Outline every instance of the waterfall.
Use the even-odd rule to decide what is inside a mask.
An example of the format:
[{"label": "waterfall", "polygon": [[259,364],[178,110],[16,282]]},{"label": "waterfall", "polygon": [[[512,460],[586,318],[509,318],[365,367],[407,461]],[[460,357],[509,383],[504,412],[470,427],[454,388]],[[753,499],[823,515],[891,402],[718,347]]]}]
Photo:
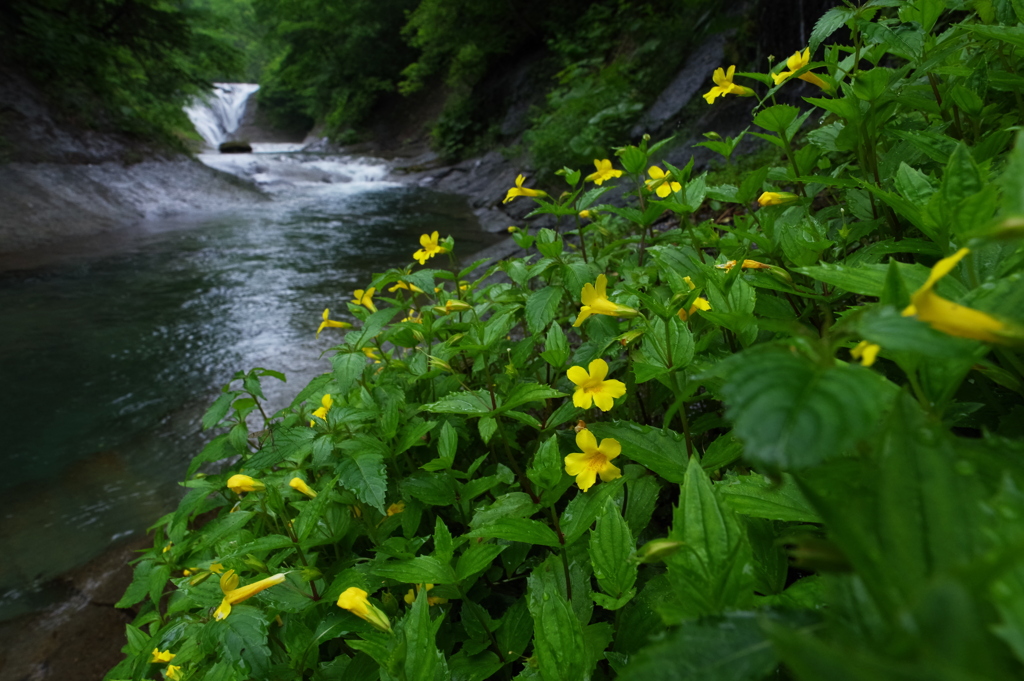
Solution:
[{"label": "waterfall", "polygon": [[213,92],[205,98],[197,98],[184,109],[197,131],[211,148],[216,149],[223,142],[239,127],[249,97],[259,89],[259,85],[248,83],[215,83]]}]

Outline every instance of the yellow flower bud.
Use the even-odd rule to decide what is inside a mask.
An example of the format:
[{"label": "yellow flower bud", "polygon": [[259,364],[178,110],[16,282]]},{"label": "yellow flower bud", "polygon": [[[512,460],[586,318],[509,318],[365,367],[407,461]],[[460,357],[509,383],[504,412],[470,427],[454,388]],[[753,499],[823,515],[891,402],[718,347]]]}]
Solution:
[{"label": "yellow flower bud", "polygon": [[253,492],[262,491],[266,488],[263,483],[249,476],[240,474],[237,474],[228,479],[226,486],[234,492],[240,494],[244,492]]},{"label": "yellow flower bud", "polygon": [[317,498],[317,493],[304,481],[298,477],[293,477],[289,483],[289,486],[299,492],[312,499]]},{"label": "yellow flower bud", "polygon": [[345,609],[368,622],[377,629],[384,632],[391,633],[391,625],[386,615],[369,601],[367,592],[357,587],[349,587],[338,597],[337,606]]}]

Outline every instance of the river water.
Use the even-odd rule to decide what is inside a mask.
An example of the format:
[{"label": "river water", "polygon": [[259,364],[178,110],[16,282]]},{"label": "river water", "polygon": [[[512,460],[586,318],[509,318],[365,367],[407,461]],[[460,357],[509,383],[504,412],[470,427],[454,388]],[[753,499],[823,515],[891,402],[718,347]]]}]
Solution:
[{"label": "river water", "polygon": [[60,593],[50,580],[118,541],[143,535],[148,526],[175,507],[188,461],[211,435],[200,434],[199,418],[218,390],[236,371],[261,366],[286,372],[286,385],[268,378],[265,389],[272,408],[286,405],[310,378],[331,368],[319,355],[338,338],[329,330],[314,338],[323,308],[330,307],[334,318],[345,319],[352,290],[367,287],[374,272],[410,265],[420,234],[437,230],[455,237],[458,254],[467,255],[495,241],[479,227],[463,199],[385,180],[385,165],[351,159],[260,153],[233,157],[206,156],[207,163],[260,181],[269,197],[240,208],[147,222],[96,249],[32,270],[0,273],[0,428],[2,432],[0,492],[0,620],[48,604]]}]

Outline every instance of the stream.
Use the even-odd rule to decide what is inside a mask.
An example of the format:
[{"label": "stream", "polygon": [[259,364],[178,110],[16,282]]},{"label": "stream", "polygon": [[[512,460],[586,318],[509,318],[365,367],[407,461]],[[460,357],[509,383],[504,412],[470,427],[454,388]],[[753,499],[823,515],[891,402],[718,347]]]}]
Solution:
[{"label": "stream", "polygon": [[386,164],[364,159],[259,150],[254,153],[238,155],[203,154],[203,162],[256,182],[270,200],[254,200],[251,206],[152,220],[101,241],[103,246],[35,269],[0,273],[0,357],[4,386],[0,394],[0,417],[4,434],[0,552],[0,621],[51,604],[61,593],[53,578],[122,540],[141,536],[159,517],[176,507],[187,462],[212,435],[200,433],[199,419],[220,388],[237,371],[259,366],[286,372],[288,383],[265,379],[264,388],[272,410],[286,405],[311,377],[330,370],[330,361],[319,356],[339,339],[334,329],[314,337],[324,307],[337,319],[350,319],[345,303],[356,288],[365,288],[374,272],[410,265],[421,233],[452,234],[463,257],[496,241],[494,236],[483,232],[462,198],[388,181]]}]

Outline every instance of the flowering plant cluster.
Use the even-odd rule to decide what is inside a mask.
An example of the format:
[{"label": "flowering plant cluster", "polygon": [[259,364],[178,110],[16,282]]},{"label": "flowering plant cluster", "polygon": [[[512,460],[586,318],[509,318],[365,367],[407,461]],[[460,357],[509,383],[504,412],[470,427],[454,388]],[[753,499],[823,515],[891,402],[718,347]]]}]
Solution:
[{"label": "flowering plant cluster", "polygon": [[[155,547],[141,556],[121,607],[139,606],[122,662],[107,678],[238,679],[701,679],[1015,679],[1024,674],[1024,357],[1024,141],[1018,141],[1024,17],[1016,3],[915,0],[835,7],[816,24],[810,41],[771,74],[715,70],[708,104],[732,95],[758,97],[753,122],[776,160],[745,172],[739,187],[663,162],[659,144],[622,147],[586,171],[565,168],[558,191],[519,174],[503,200],[528,200],[569,229],[509,230],[528,256],[458,267],[453,240],[424,234],[406,269],[387,270],[353,293],[345,311],[310,321],[310,330],[333,344],[330,371],[316,378],[279,412],[265,414],[261,380],[285,378],[266,368],[238,374],[203,418],[203,427],[225,429],[191,462],[180,507],[155,525]],[[772,103],[777,89],[807,87],[805,109]],[[626,189],[626,206],[601,200],[615,186]],[[822,44],[844,26],[853,44]]]}]

